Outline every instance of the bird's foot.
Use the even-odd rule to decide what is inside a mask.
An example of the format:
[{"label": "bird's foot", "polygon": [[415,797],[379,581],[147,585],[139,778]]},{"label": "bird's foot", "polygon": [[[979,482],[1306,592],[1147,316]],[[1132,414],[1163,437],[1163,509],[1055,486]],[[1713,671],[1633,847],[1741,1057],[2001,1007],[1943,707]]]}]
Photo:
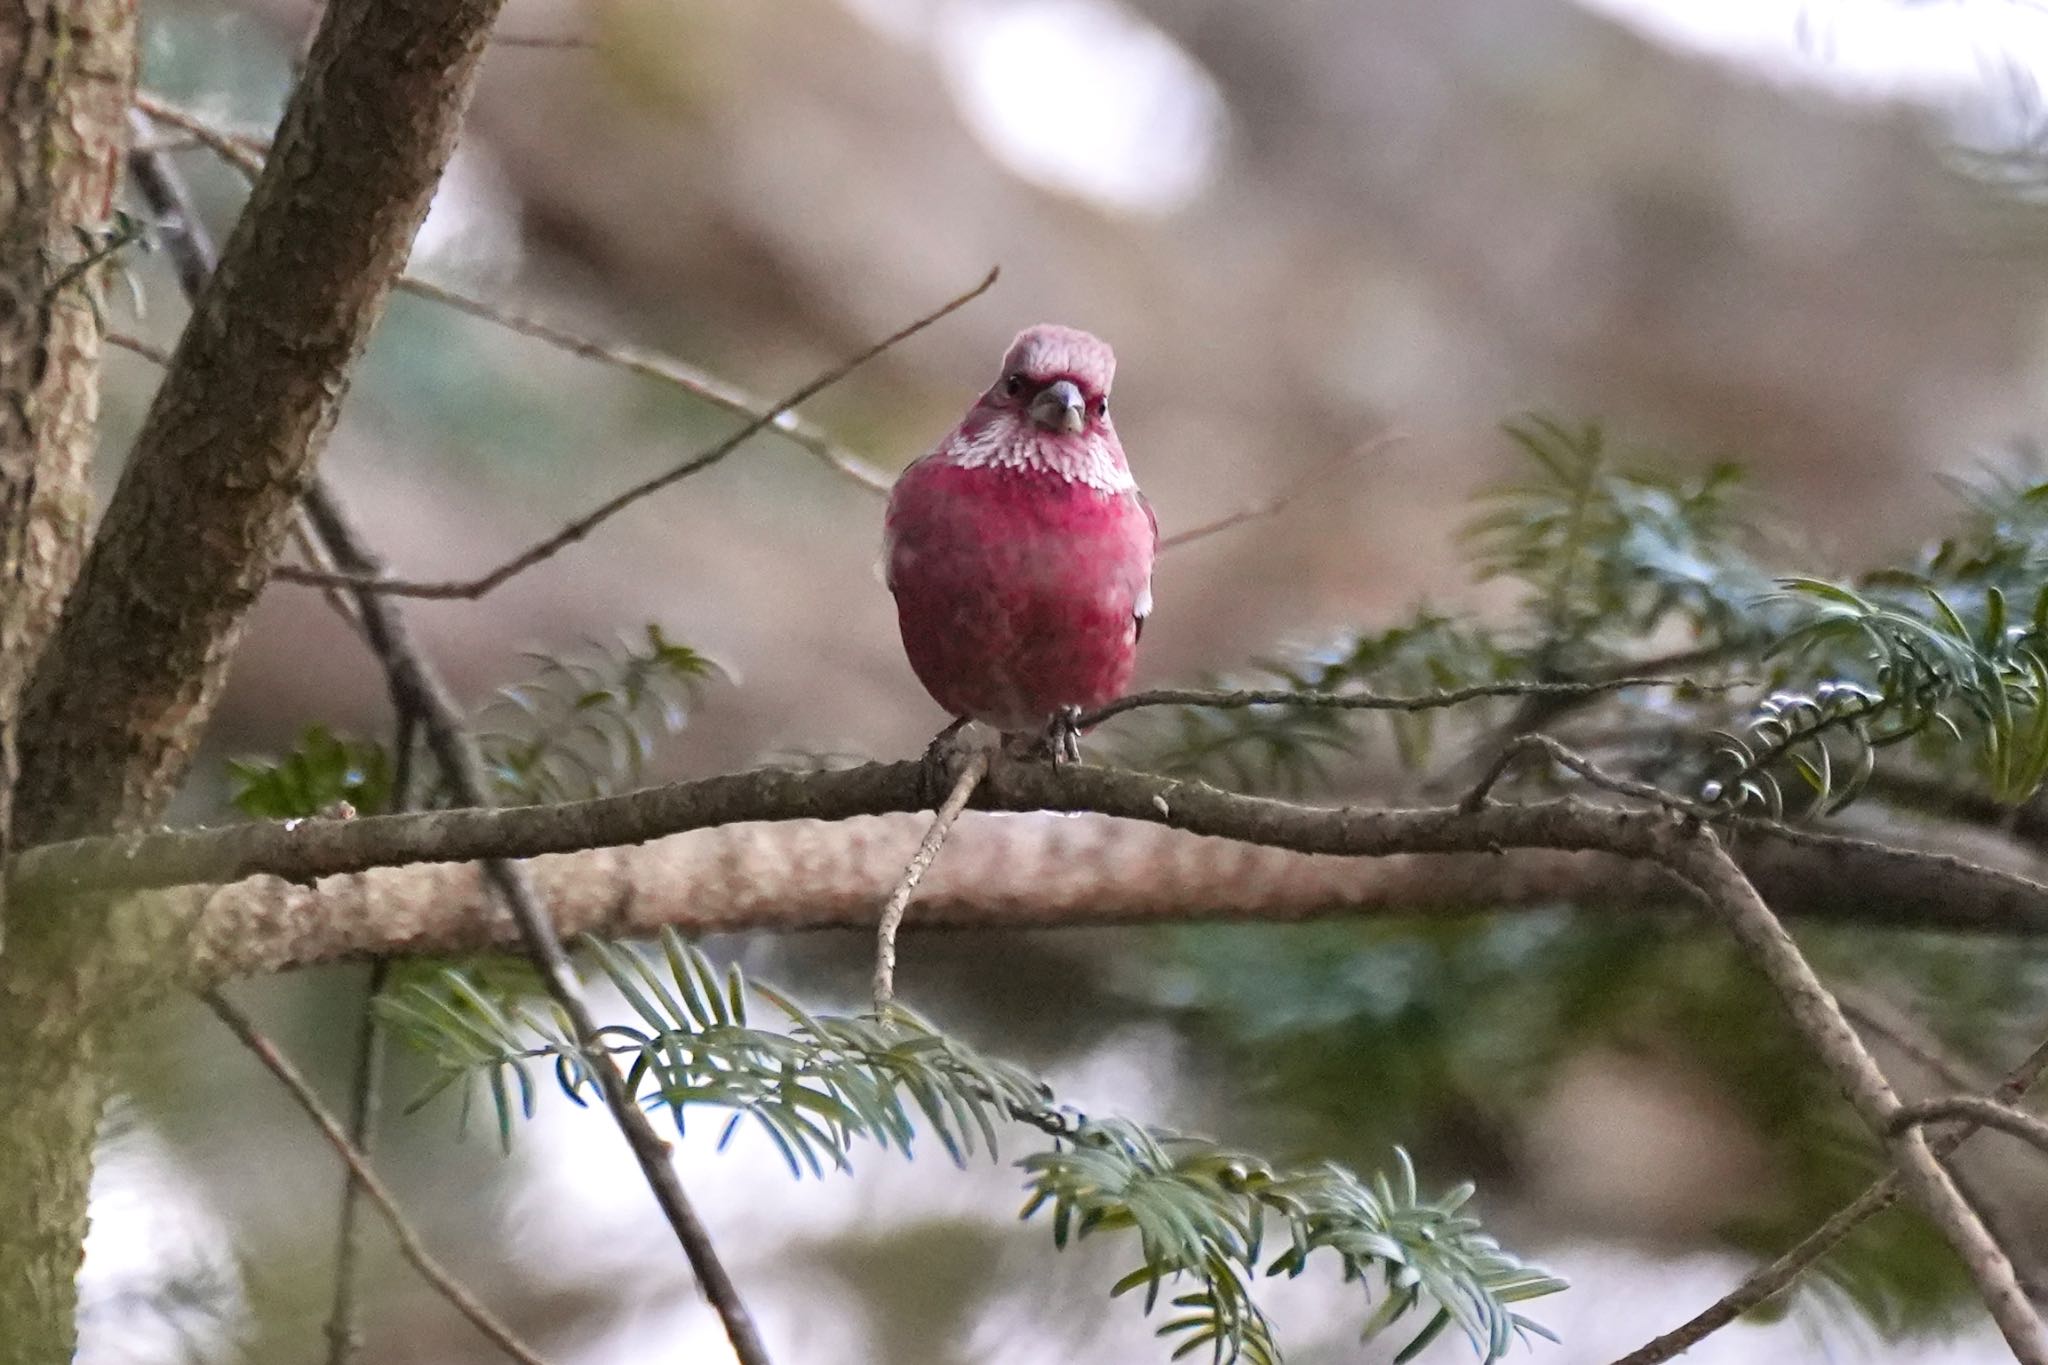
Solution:
[{"label": "bird's foot", "polygon": [[1080,760],[1079,742],[1081,707],[1068,705],[1055,713],[1042,731],[1011,734],[1005,737],[1004,754],[1008,758],[1037,762],[1049,761],[1056,766]]},{"label": "bird's foot", "polygon": [[966,718],[959,718],[941,730],[928,745],[920,761],[919,785],[921,803],[935,811],[950,793],[967,761],[987,743],[986,739],[969,729],[971,722]]}]

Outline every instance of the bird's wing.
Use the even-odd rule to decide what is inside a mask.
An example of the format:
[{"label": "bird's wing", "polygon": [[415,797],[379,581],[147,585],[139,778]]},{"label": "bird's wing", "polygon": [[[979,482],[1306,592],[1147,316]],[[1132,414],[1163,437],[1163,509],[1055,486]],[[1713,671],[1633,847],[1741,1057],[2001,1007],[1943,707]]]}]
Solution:
[{"label": "bird's wing", "polygon": [[1149,501],[1141,491],[1134,490],[1138,505],[1145,513],[1150,529],[1152,543],[1147,556],[1145,581],[1142,585],[1135,602],[1133,612],[1136,625],[1134,640],[1141,639],[1145,621],[1152,611],[1153,601],[1151,586],[1153,563],[1156,558],[1159,537],[1156,513]]}]

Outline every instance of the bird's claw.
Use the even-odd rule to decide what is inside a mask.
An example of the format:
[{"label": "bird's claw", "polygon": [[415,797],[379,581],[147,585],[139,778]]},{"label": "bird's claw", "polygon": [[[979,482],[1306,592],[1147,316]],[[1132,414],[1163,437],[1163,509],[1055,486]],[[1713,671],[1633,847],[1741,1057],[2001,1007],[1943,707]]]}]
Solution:
[{"label": "bird's claw", "polygon": [[1048,722],[1046,742],[1055,767],[1065,763],[1078,763],[1080,759],[1080,726],[1081,708],[1075,704],[1060,708]]}]

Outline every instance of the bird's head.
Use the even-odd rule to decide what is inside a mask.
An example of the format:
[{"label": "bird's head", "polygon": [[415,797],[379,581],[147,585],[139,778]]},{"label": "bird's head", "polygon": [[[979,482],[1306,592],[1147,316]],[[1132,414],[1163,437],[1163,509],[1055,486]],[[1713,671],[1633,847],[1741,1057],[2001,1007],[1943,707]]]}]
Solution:
[{"label": "bird's head", "polygon": [[1115,358],[1110,346],[1088,333],[1060,325],[1042,324],[1021,332],[1006,353],[1000,375],[982,399],[984,407],[1019,415],[1042,432],[1073,436],[1109,429],[1109,394],[1115,371]]},{"label": "bird's head", "polygon": [[1116,361],[1110,346],[1090,334],[1064,326],[1041,324],[1022,331],[1007,351],[999,376],[937,453],[942,460],[959,466],[1039,470],[1113,494],[1136,488],[1109,415],[1109,394]]}]

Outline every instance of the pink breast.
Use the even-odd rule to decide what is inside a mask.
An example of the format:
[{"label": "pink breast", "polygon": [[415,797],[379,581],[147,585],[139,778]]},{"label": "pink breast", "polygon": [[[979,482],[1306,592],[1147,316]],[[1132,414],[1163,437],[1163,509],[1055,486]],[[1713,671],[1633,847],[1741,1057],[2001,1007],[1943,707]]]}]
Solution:
[{"label": "pink breast", "polygon": [[907,471],[890,502],[888,575],[909,660],[921,682],[944,710],[1014,732],[1037,730],[1064,706],[1096,706],[1123,693],[1134,664],[1138,604],[1148,597],[1155,536],[1150,515],[1134,492],[1108,493],[1048,472],[1007,468],[971,468],[928,462]]}]

